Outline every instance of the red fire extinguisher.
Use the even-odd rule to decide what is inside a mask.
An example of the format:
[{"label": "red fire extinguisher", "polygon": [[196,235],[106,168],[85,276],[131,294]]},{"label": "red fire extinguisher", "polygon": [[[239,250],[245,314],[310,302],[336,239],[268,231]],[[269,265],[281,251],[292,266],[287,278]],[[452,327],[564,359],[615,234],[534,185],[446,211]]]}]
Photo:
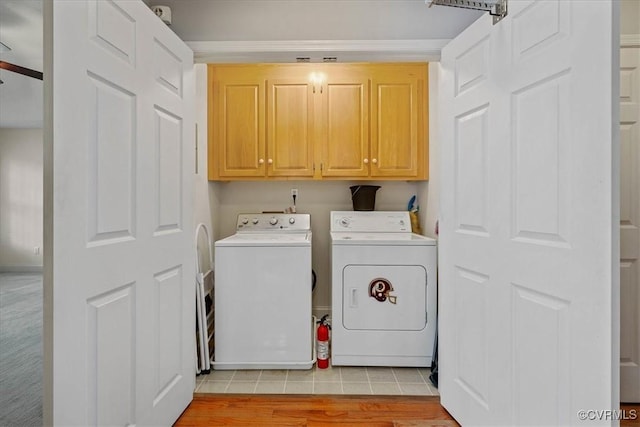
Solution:
[{"label": "red fire extinguisher", "polygon": [[326,369],[329,365],[329,332],[330,326],[327,321],[328,315],[324,315],[319,322],[319,325],[317,329],[316,354],[317,354],[317,367],[321,369]]}]

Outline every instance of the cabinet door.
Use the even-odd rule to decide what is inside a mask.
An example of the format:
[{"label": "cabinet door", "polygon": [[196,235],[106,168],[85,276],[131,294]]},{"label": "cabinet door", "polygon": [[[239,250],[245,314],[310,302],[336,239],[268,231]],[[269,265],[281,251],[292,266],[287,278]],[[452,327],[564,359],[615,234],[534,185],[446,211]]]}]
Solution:
[{"label": "cabinet door", "polygon": [[[416,71],[403,72],[392,68],[376,74],[372,83],[372,99],[371,106],[372,124],[371,147],[371,177],[394,177],[423,178],[426,160],[424,153],[426,142],[425,116],[427,104],[424,88],[426,80],[426,67],[416,67]],[[420,69],[424,72],[422,76]]]},{"label": "cabinet door", "polygon": [[321,125],[319,129],[319,142],[322,148],[321,171],[321,176],[344,177],[369,176],[369,78],[357,76],[340,76],[340,70],[336,71],[330,74],[321,94]]},{"label": "cabinet door", "polygon": [[267,82],[268,97],[267,174],[273,176],[313,177],[313,135],[314,119],[313,86],[305,79],[272,79]]},{"label": "cabinet door", "polygon": [[209,164],[214,167],[209,171],[209,179],[232,177],[256,177],[265,175],[266,158],[264,130],[265,122],[265,81],[256,74],[242,72],[236,73],[231,69],[210,69],[209,74],[210,85],[214,87],[209,99],[210,113],[210,137]]}]

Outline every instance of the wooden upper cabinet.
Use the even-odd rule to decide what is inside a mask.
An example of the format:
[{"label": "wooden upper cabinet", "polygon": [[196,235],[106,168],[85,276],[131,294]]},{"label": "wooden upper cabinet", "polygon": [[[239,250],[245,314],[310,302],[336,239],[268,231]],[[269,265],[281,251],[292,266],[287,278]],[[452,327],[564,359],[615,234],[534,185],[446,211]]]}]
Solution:
[{"label": "wooden upper cabinet", "polygon": [[209,180],[257,179],[396,179],[411,180],[428,179],[428,123],[427,64],[310,64],[209,65]]},{"label": "wooden upper cabinet", "polygon": [[307,177],[313,177],[314,147],[313,141],[314,125],[314,111],[313,86],[304,76],[302,78],[270,79],[267,82],[268,93],[267,98],[268,105],[267,112],[268,121],[267,130],[267,172],[268,176]]},{"label": "wooden upper cabinet", "polygon": [[369,175],[368,161],[369,145],[369,79],[365,76],[344,72],[337,68],[326,74],[326,81],[323,85],[323,90],[321,94],[320,122],[318,142],[321,148],[320,164],[322,177],[365,177]]},{"label": "wooden upper cabinet", "polygon": [[209,66],[209,148],[208,152],[209,172],[209,179],[240,177],[259,177],[265,175],[266,167],[265,122],[265,82],[254,75],[256,71],[248,67],[240,69]]},{"label": "wooden upper cabinet", "polygon": [[375,71],[372,83],[371,115],[372,119],[371,136],[371,157],[370,161],[372,177],[404,177],[418,179],[426,179],[428,166],[427,155],[427,109],[426,84],[427,70],[426,65],[404,66],[381,68]]}]

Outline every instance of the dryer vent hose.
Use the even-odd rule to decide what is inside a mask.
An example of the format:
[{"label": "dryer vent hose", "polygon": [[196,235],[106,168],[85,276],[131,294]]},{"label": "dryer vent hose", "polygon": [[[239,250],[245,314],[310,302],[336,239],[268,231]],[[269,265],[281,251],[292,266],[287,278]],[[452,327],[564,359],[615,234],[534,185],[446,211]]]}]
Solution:
[{"label": "dryer vent hose", "polygon": [[315,290],[317,277],[315,272],[312,268],[312,293]]}]

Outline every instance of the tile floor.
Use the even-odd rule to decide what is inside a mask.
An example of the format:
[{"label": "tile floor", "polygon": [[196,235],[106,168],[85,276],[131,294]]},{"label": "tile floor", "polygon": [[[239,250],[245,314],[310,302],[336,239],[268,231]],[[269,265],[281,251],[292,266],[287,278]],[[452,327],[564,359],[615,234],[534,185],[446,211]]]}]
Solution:
[{"label": "tile floor", "polygon": [[230,393],[253,394],[316,394],[361,395],[440,395],[429,379],[430,369],[426,368],[351,367],[331,367],[327,369],[314,368],[310,370],[260,370],[212,371],[207,375],[201,375],[196,378],[196,393]]}]

